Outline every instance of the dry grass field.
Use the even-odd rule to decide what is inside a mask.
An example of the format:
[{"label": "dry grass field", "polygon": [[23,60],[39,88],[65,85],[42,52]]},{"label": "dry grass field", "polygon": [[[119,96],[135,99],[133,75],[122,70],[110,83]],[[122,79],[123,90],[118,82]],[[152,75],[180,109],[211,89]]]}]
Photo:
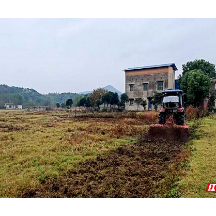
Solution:
[{"label": "dry grass field", "polygon": [[142,120],[133,118],[127,118],[109,115],[109,118],[89,118],[85,115],[74,118],[74,114],[63,112],[34,112],[12,111],[1,111],[0,114],[0,178],[0,197],[20,197],[22,189],[36,187],[48,177],[57,177],[65,173],[76,166],[80,162],[90,159],[94,159],[97,155],[104,154],[109,150],[125,144],[129,144],[135,140],[135,135],[146,130],[146,125],[143,125]]},{"label": "dry grass field", "polygon": [[58,112],[51,111],[47,112],[5,111],[0,111],[0,197],[178,197],[181,195],[176,190],[175,185],[185,159],[190,154],[190,150],[185,147],[185,143],[177,143],[169,142],[161,143],[144,141],[141,135],[147,133],[150,123],[156,123],[158,113],[154,112],[136,113],[106,113],[76,114],[64,111]]}]

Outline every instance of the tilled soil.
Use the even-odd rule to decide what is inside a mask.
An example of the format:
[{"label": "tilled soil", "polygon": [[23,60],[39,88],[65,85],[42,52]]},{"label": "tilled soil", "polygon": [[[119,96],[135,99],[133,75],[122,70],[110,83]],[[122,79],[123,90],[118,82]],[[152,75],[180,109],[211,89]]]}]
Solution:
[{"label": "tilled soil", "polygon": [[149,128],[148,134],[144,134],[143,138],[146,140],[157,141],[171,141],[175,140],[179,142],[187,142],[189,139],[190,133],[189,135],[189,130],[183,127],[176,125],[167,125],[161,126],[157,124],[156,125],[152,124],[151,126],[150,124],[150,130]]},{"label": "tilled soil", "polygon": [[143,141],[129,146],[123,146],[111,151],[106,155],[97,157],[97,160],[90,160],[80,164],[72,170],[68,171],[66,175],[58,178],[48,178],[44,180],[38,188],[34,188],[24,189],[20,197],[92,197],[161,197],[171,189],[171,185],[179,166],[178,163],[184,161],[187,153],[186,149],[184,149],[184,143],[158,142],[156,143]]}]

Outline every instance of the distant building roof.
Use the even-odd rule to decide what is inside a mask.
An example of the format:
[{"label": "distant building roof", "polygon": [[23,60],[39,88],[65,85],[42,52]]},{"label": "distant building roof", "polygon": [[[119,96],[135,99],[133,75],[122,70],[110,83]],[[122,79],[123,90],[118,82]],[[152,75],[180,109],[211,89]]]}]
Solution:
[{"label": "distant building roof", "polygon": [[5,105],[13,105],[13,103],[5,103]]},{"label": "distant building roof", "polygon": [[152,68],[165,67],[169,67],[169,66],[173,68],[174,71],[178,70],[175,64],[173,63],[169,63],[167,64],[154,65],[148,66],[139,67],[129,68],[125,69],[124,71],[126,71],[139,70]]},{"label": "distant building roof", "polygon": [[[16,106],[15,104],[11,103],[5,103],[4,107],[5,106],[10,106],[8,105]],[[17,106],[22,106],[20,105],[22,104],[18,105]]]}]

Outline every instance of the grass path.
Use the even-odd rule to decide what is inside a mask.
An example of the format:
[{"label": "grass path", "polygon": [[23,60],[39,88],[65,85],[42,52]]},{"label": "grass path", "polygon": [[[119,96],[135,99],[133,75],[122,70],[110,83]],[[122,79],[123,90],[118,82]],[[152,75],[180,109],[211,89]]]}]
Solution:
[{"label": "grass path", "polygon": [[199,138],[191,141],[191,146],[192,154],[189,160],[190,160],[189,166],[186,169],[184,178],[179,182],[179,186],[181,193],[181,197],[192,198],[211,198],[216,197],[216,193],[212,193],[206,192],[207,187],[208,183],[216,183],[216,115],[212,116],[201,119],[201,124],[199,128],[196,132]]}]

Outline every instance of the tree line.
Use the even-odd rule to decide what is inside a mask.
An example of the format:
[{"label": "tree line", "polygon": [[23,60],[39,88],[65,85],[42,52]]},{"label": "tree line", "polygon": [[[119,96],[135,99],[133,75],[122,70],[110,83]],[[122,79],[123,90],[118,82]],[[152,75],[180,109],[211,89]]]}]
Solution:
[{"label": "tree line", "polygon": [[49,107],[54,106],[65,108],[69,108],[73,106],[79,106],[90,107],[100,109],[100,105],[104,104],[104,108],[110,108],[114,106],[120,107],[124,107],[124,105],[128,100],[128,96],[125,94],[121,95],[121,97],[116,93],[111,92],[106,90],[102,88],[99,88],[93,91],[93,93],[85,95],[81,95],[74,93],[59,93],[39,94],[36,90],[27,88],[17,87],[11,87],[4,84],[0,86],[0,108],[4,110],[5,103],[12,103],[15,105],[23,105],[23,108],[28,108],[36,106],[45,106]]},{"label": "tree line", "polygon": [[[102,108],[107,110],[114,109],[121,109],[121,110],[125,109],[125,103],[129,101],[129,99],[126,93],[124,93],[120,96],[115,92],[108,91],[102,88],[100,88],[93,90],[94,91],[90,94],[88,94],[81,96],[75,98],[76,101],[74,105],[77,106],[82,106],[88,108],[92,108],[95,110],[99,110]],[[67,104],[70,99],[68,99],[65,103],[59,104],[61,103],[56,103],[56,106],[59,107],[65,108],[66,107],[70,108],[74,102],[75,101],[71,100],[71,106],[70,106]],[[100,106],[103,105],[102,107]]]}]

